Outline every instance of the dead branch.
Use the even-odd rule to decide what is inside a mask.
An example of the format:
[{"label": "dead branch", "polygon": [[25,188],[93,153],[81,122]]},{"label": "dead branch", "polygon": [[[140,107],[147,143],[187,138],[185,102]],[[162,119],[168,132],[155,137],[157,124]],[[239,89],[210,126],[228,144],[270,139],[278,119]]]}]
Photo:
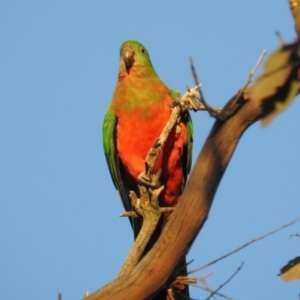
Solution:
[{"label": "dead branch", "polygon": [[274,230],[263,235],[253,239],[249,241],[241,246],[218,258],[200,267],[190,271],[189,273],[193,273],[201,270],[211,265],[216,263],[221,260],[237,252],[251,244],[267,237],[268,236],[273,234],[287,227],[292,225],[296,222],[300,220],[300,217]]},{"label": "dead branch", "polygon": [[219,292],[212,290],[208,285],[204,279],[203,283],[203,287],[198,285],[196,285],[194,286],[208,292],[213,293],[218,296],[224,298],[228,300],[233,300],[233,299]]},{"label": "dead branch", "polygon": [[219,115],[221,111],[221,110],[213,108],[207,103],[205,99],[202,91],[201,86],[199,83],[198,75],[192,58],[190,56],[190,62],[191,70],[196,86],[198,86],[198,92],[200,97],[200,101],[203,105],[206,111],[207,110],[209,112],[210,116],[216,117],[216,119]]},{"label": "dead branch", "polygon": [[300,237],[300,235],[296,232],[295,232],[291,234],[290,238],[295,237],[293,236]]},{"label": "dead branch", "polygon": [[214,295],[223,287],[229,282],[230,282],[235,275],[240,271],[243,266],[244,263],[242,261],[242,263],[237,269],[224,283],[220,285],[218,289],[214,292],[207,298],[205,299],[208,300]]}]

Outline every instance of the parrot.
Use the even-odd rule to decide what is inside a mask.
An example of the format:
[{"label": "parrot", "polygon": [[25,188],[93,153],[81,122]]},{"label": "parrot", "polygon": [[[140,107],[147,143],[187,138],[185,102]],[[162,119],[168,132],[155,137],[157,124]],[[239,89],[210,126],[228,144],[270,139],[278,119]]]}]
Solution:
[{"label": "parrot", "polygon": [[[110,103],[104,117],[102,134],[105,156],[112,180],[119,193],[126,211],[133,211],[129,194],[132,190],[139,196],[138,181],[139,175],[145,171],[145,159],[149,150],[162,131],[170,118],[172,106],[176,97],[176,91],[169,89],[156,73],[147,50],[139,41],[129,40],[120,45],[120,59],[117,84]],[[180,120],[174,127],[167,139],[158,157],[154,170],[156,172],[161,171],[159,181],[165,187],[159,196],[159,205],[163,207],[176,207],[184,188],[188,174],[191,168],[193,136],[193,129],[191,117],[188,111],[184,111],[181,116]],[[129,218],[136,238],[142,225],[141,221],[136,218]],[[156,236],[160,233],[170,213],[164,213],[160,221],[161,226],[156,227]]]}]

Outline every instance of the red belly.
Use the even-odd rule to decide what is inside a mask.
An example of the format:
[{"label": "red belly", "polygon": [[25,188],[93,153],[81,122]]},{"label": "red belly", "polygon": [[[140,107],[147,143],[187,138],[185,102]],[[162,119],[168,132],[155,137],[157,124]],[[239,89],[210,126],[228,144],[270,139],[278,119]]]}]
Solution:
[{"label": "red belly", "polygon": [[[145,118],[141,118],[141,112],[136,112],[133,114],[122,114],[118,115],[117,139],[117,149],[122,163],[126,170],[137,183],[137,176],[144,172],[145,166],[144,161],[149,150],[155,141],[160,135],[170,116],[170,108],[167,104],[166,106],[155,108],[155,111],[151,110]],[[165,187],[160,198],[162,205],[169,206],[176,205],[178,198],[181,193],[181,189],[183,174],[182,157],[183,149],[186,143],[187,133],[185,126],[182,122],[172,131],[157,161],[155,170],[162,169],[160,181]]]}]

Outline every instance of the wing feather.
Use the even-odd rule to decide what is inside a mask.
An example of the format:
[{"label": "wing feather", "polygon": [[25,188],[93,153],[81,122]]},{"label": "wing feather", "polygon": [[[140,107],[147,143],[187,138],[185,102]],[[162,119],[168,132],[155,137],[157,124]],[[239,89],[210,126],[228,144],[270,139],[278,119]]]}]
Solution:
[{"label": "wing feather", "polygon": [[129,189],[126,183],[124,168],[120,160],[117,152],[116,141],[117,118],[114,112],[110,109],[108,109],[105,115],[103,123],[103,143],[105,155],[107,163],[110,173],[112,180],[115,186],[119,193],[125,209],[128,211],[132,210],[131,202],[129,196]]}]

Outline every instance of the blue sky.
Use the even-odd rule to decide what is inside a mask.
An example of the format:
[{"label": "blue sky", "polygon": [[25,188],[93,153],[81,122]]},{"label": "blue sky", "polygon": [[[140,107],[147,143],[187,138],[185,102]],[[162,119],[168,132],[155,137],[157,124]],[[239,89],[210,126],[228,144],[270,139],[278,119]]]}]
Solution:
[{"label": "blue sky", "polygon": [[[62,290],[64,300],[79,299],[85,291],[94,291],[116,277],[132,242],[132,234],[128,221],[117,216],[124,210],[109,176],[102,148],[101,134],[102,120],[116,84],[120,43],[130,39],[140,40],[147,48],[157,72],[168,86],[184,92],[186,85],[193,86],[188,58],[192,56],[196,65],[206,99],[213,106],[222,107],[242,85],[263,49],[269,53],[279,45],[274,33],[279,30],[287,41],[294,41],[295,35],[287,1],[260,0],[246,1],[172,1],[119,1],[4,1],[0,2],[0,96],[0,142],[0,235],[1,239],[0,260],[1,292],[13,299],[56,299],[57,291]],[[195,259],[191,268],[195,268],[266,232],[292,220],[300,215],[300,158],[300,143],[299,102],[295,101],[292,106],[265,129],[255,124],[245,132],[237,148],[216,195],[208,220],[189,253],[188,259]],[[288,239],[291,232],[300,231],[300,223],[254,244],[227,259],[195,275],[199,276],[213,272],[207,282],[214,290],[227,279],[244,260],[244,267],[234,279],[222,289],[223,293],[235,299],[297,299],[300,288],[299,281],[284,283],[276,276],[279,270],[288,260],[300,255],[300,239]],[[194,154],[195,159],[214,121],[206,112],[192,113],[195,131]],[[192,289],[191,295],[197,299],[204,299],[207,295],[198,289]]]}]

